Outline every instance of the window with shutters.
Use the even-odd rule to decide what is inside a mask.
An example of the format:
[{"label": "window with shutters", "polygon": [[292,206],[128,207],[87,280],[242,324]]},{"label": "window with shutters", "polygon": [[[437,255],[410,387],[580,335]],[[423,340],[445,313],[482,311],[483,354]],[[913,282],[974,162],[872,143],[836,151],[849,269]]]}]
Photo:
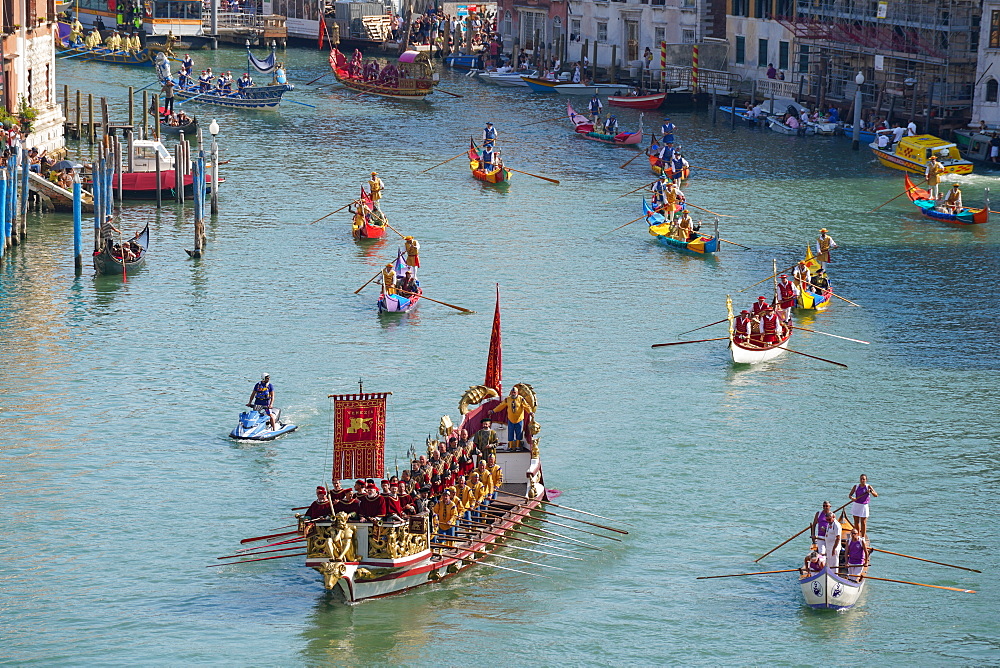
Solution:
[{"label": "window with shutters", "polygon": [[998,102],[998,88],[1000,88],[996,79],[992,78],[987,80],[985,88],[985,102]]},{"label": "window with shutters", "polygon": [[746,40],[745,36],[737,35],[735,38],[735,54],[734,56],[736,64],[745,64],[745,52]]},{"label": "window with shutters", "polygon": [[779,41],[778,70],[785,70],[789,69],[789,42],[785,41]]},{"label": "window with shutters", "polygon": [[763,38],[758,40],[758,48],[757,67],[766,67],[768,64],[768,40]]},{"label": "window with shutters", "polygon": [[656,27],[654,30],[654,48],[660,48],[661,43],[665,41],[665,27]]},{"label": "window with shutters", "polygon": [[597,22],[597,42],[607,42],[608,36],[607,22]]},{"label": "window with shutters", "polygon": [[1000,10],[995,10],[991,12],[989,39],[989,48],[1000,48]]}]

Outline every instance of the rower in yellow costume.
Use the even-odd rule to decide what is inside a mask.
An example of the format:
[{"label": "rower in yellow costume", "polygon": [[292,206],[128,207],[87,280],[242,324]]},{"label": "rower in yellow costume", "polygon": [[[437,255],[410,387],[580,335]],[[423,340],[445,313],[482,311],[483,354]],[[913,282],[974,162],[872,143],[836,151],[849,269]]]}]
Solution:
[{"label": "rower in yellow costume", "polygon": [[458,522],[459,514],[458,508],[452,499],[450,492],[446,490],[442,494],[442,498],[435,506],[434,510],[438,520],[438,532],[448,536],[455,536],[455,528]]},{"label": "rower in yellow costume", "polygon": [[474,471],[467,476],[469,481],[467,486],[471,491],[473,499],[472,511],[474,520],[480,520],[482,507],[487,494],[486,488],[480,480],[478,474]]},{"label": "rower in yellow costume", "polygon": [[71,26],[71,31],[68,37],[70,44],[79,44],[83,35],[83,27],[78,19],[75,18]]},{"label": "rower in yellow costume", "polygon": [[85,45],[89,48],[93,49],[99,47],[102,43],[102,39],[98,30],[95,28],[87,35],[84,41]]},{"label": "rower in yellow costume", "polygon": [[371,177],[369,181],[369,187],[371,198],[376,208],[378,208],[381,197],[382,199],[382,194],[385,188],[383,182],[376,172],[371,172]]},{"label": "rower in yellow costume", "polygon": [[385,265],[382,271],[382,276],[384,293],[387,295],[395,294],[395,287],[396,275],[393,269],[392,263],[390,263]]},{"label": "rower in yellow costume", "polygon": [[420,247],[418,242],[413,236],[406,236],[404,238],[406,254],[407,254],[407,265],[413,268],[413,275],[416,276],[417,272],[416,270],[420,267],[419,254]]},{"label": "rower in yellow costume", "polygon": [[105,46],[110,49],[114,51],[120,50],[121,46],[121,38],[117,31],[115,31],[109,36],[105,42]]},{"label": "rower in yellow costume", "polygon": [[493,412],[499,412],[505,408],[507,412],[508,432],[508,449],[512,451],[524,449],[522,445],[523,435],[523,422],[526,411],[530,408],[527,400],[521,396],[516,385],[511,391],[508,397],[493,408]]},{"label": "rower in yellow costume", "polygon": [[693,222],[689,214],[686,210],[681,212],[677,227],[677,239],[684,242],[688,241],[693,230]]}]

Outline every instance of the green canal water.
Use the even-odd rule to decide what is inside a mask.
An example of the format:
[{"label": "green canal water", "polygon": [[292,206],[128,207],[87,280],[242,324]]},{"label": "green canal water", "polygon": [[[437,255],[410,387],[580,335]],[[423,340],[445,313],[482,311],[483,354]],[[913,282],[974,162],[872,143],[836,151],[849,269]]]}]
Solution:
[{"label": "green canal water", "polygon": [[[243,113],[186,103],[204,124],[218,118],[226,181],[203,260],[191,261],[192,209],[139,203],[125,208],[126,228],[152,226],[149,263],[134,279],[73,274],[71,219],[64,215],[30,215],[28,242],[9,254],[0,268],[0,368],[6,389],[0,407],[0,663],[49,665],[820,665],[982,665],[1000,662],[997,573],[998,398],[1000,236],[996,225],[954,227],[922,219],[902,197],[871,216],[865,212],[901,191],[903,175],[879,167],[841,138],[792,138],[711,122],[710,113],[672,113],[685,153],[700,170],[685,189],[690,202],[721,213],[723,237],[753,249],[728,246],[713,260],[658,247],[639,223],[597,236],[641,214],[640,197],[614,198],[652,178],[641,158],[620,170],[632,152],[579,140],[565,122],[525,124],[565,113],[565,99],[491,87],[446,71],[440,86],[463,96],[405,104],[356,96],[326,80],[294,90],[278,111]],[[327,476],[330,392],[391,390],[387,458],[390,468],[456,410],[461,391],[483,379],[496,282],[502,286],[505,383],[530,382],[538,391],[545,483],[564,492],[560,502],[628,522],[630,534],[577,562],[508,550],[564,570],[524,566],[539,578],[480,566],[437,586],[349,607],[324,591],[319,576],[295,558],[208,570],[243,539],[281,527]],[[653,350],[649,346],[724,317],[727,293],[739,308],[768,289],[738,290],[799,259],[821,226],[841,245],[830,268],[837,293],[853,300],[799,321],[805,327],[872,342],[864,345],[803,331],[792,337],[792,348],[850,365],[845,369],[791,353],[757,368],[733,368],[722,341]],[[839,506],[862,471],[878,491],[869,526],[876,547],[980,569],[980,575],[879,553],[872,575],[977,590],[977,595],[872,581],[855,609],[839,615],[807,610],[792,574],[698,581],[698,576],[794,567],[808,545],[800,538],[756,565],[753,560],[806,525],[824,498]],[[363,249],[351,240],[347,214],[308,224],[353,198],[372,168],[386,180],[385,210],[394,226],[421,239],[425,294],[478,312],[468,316],[427,301],[404,319],[378,318],[374,290],[352,292],[396,254],[396,239]],[[255,378],[266,370],[297,432],[270,444],[237,444],[226,438]],[[473,181],[462,158],[420,175],[418,171],[461,152],[487,120],[497,125],[508,166],[560,179],[558,186],[517,173],[506,191]],[[146,85],[152,71],[60,60],[56,82],[109,97],[113,116],[124,118],[125,85]],[[295,83],[308,82],[327,68],[324,54],[295,48],[283,56]],[[240,49],[196,53],[196,67],[244,69]],[[961,179],[972,203],[998,182],[994,175],[978,174]],[[681,338],[708,338],[725,333],[712,327]],[[639,115],[622,111],[622,126],[635,128]]]}]

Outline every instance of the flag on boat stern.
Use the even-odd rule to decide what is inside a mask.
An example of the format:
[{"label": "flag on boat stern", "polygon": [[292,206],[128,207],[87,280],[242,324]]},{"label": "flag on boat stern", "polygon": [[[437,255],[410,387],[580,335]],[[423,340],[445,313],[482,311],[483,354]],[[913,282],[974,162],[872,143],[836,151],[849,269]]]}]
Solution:
[{"label": "flag on boat stern", "polygon": [[499,302],[499,287],[497,283],[497,294],[494,319],[491,335],[484,385],[497,391],[498,395],[502,396],[502,359],[501,320]]},{"label": "flag on boat stern", "polygon": [[384,473],[384,458],[386,399],[389,393],[330,395],[334,402],[333,478],[339,480],[359,478],[381,478]]}]

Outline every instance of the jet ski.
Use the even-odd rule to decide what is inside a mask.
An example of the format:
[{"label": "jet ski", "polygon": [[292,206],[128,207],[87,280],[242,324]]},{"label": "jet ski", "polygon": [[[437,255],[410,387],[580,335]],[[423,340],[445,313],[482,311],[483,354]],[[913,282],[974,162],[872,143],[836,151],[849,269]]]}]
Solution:
[{"label": "jet ski", "polygon": [[245,440],[262,441],[271,440],[297,429],[297,425],[280,422],[281,414],[280,409],[271,409],[277,429],[271,431],[269,418],[266,413],[252,408],[240,413],[238,425],[230,433],[231,438],[239,440]]}]

